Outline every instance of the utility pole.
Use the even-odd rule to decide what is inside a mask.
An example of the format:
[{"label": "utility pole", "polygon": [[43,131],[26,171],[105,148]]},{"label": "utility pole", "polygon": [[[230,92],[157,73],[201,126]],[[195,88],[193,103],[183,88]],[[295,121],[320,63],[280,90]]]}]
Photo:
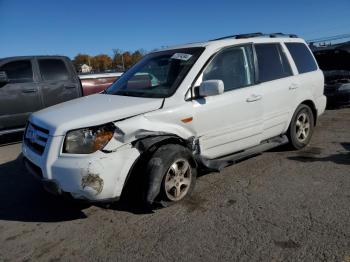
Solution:
[{"label": "utility pole", "polygon": [[124,62],[123,53],[121,53],[122,60],[123,72],[125,72],[125,67]]},{"label": "utility pole", "polygon": [[[118,55],[120,54],[121,55],[122,63],[122,67],[123,71],[125,71],[125,67],[123,53],[120,49],[113,49],[114,57],[115,61],[117,56]],[[116,66],[117,68],[117,65]]]}]

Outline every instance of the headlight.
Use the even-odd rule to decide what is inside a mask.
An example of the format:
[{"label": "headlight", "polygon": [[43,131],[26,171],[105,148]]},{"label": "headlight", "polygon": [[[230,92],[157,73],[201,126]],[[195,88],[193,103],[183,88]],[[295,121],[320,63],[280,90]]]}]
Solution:
[{"label": "headlight", "polygon": [[347,84],[342,84],[339,88],[338,90],[341,91],[350,91],[350,83],[345,83]]},{"label": "headlight", "polygon": [[116,127],[111,123],[105,125],[85,128],[69,131],[66,135],[63,148],[63,153],[80,154],[88,154],[93,153],[104,148],[109,141],[111,140],[115,133]]}]

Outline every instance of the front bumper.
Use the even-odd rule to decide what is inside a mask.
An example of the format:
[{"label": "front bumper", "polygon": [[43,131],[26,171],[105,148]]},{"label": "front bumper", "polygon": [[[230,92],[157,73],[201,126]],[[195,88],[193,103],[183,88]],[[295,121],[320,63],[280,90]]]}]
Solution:
[{"label": "front bumper", "polygon": [[37,179],[41,182],[44,189],[49,192],[55,195],[60,195],[64,193],[59,187],[56,181],[52,180],[45,179],[43,176],[41,169],[25,157],[23,157],[23,163],[27,170]]},{"label": "front bumper", "polygon": [[23,142],[22,148],[25,164],[29,172],[33,174],[42,181],[45,189],[51,193],[58,194],[69,193],[73,198],[94,201],[102,201],[119,198],[121,194],[125,181],[134,163],[139,156],[139,151],[128,144],[122,146],[115,152],[109,153],[105,153],[98,151],[92,154],[85,155],[61,154],[62,137],[49,137],[46,147],[43,154],[39,155]]}]

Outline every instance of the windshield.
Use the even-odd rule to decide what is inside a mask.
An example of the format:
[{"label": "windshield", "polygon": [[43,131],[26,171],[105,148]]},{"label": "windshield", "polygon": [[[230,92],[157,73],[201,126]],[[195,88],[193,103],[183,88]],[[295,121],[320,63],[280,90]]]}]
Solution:
[{"label": "windshield", "polygon": [[105,93],[115,95],[158,98],[170,97],[176,90],[186,75],[203,51],[205,48],[187,48],[185,49],[177,49],[153,53],[146,56],[139,62],[124,74],[113,84],[107,89]]}]

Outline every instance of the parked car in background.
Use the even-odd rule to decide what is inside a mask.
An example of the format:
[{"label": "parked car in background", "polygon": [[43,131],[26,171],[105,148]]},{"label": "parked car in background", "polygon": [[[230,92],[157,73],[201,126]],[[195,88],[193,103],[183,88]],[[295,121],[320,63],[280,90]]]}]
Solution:
[{"label": "parked car in background", "polygon": [[31,113],[50,106],[63,102],[77,98],[82,96],[82,88],[79,79],[69,58],[62,56],[25,56],[21,57],[12,57],[0,59],[0,135],[16,132],[23,131],[28,117]]},{"label": "parked car in background", "polygon": [[81,82],[83,90],[83,94],[84,96],[93,94],[98,93],[103,91],[122,75],[122,73],[102,73],[98,74],[83,74],[79,75]]},{"label": "parked car in background", "polygon": [[324,73],[325,79],[325,94],[327,97],[327,103],[328,107],[336,107],[350,105],[350,40],[349,42],[328,46],[315,48],[313,51],[316,59],[321,69]]},{"label": "parked car in background", "polygon": [[128,181],[134,181],[144,202],[150,204],[156,202],[167,203],[180,201],[189,195],[194,187],[198,168],[220,170],[238,160],[289,142],[292,148],[301,149],[309,143],[319,116],[325,111],[326,99],[323,93],[324,87],[324,77],[305,41],[293,35],[255,33],[232,36],[201,43],[190,44],[166,49],[148,54],[103,93],[81,98],[39,111],[30,117],[22,146],[25,164],[29,171],[41,180],[48,191],[57,194],[69,194],[75,198],[96,201],[111,201],[120,197]]}]

